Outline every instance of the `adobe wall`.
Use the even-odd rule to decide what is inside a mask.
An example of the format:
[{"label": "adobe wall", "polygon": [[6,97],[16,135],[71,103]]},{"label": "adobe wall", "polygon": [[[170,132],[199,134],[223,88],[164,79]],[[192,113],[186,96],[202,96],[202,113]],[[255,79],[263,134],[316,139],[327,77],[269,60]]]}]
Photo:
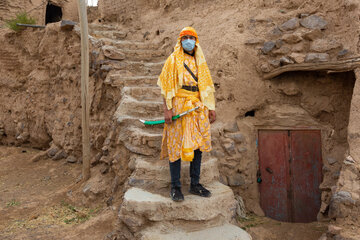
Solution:
[{"label": "adobe wall", "polygon": [[22,12],[26,11],[31,17],[35,18],[38,25],[44,25],[45,23],[46,6],[48,2],[53,4],[62,8],[63,15],[63,19],[75,21],[78,21],[78,17],[77,6],[76,0],[72,0],[68,1],[64,0],[35,0],[31,1],[11,0],[2,0],[0,3],[0,23],[5,21],[14,18],[16,14]]}]

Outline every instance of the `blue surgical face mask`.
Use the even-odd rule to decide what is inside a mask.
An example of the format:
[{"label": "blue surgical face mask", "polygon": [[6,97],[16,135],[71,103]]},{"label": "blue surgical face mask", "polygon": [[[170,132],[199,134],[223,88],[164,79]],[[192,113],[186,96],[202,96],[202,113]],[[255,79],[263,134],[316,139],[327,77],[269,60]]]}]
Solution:
[{"label": "blue surgical face mask", "polygon": [[182,46],[185,51],[190,52],[194,49],[195,45],[195,40],[187,39],[182,41]]}]

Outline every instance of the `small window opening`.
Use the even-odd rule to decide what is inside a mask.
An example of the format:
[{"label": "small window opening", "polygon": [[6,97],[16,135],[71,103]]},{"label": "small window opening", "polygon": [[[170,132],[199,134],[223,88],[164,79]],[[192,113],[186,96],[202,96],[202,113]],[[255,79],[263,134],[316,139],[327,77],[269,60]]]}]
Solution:
[{"label": "small window opening", "polygon": [[61,7],[54,5],[50,3],[49,2],[46,8],[46,18],[45,22],[46,24],[51,23],[58,22],[62,20],[62,11]]},{"label": "small window opening", "polygon": [[251,117],[255,117],[255,110],[250,110],[252,111],[249,111],[245,113],[245,117],[249,117],[247,116]]}]

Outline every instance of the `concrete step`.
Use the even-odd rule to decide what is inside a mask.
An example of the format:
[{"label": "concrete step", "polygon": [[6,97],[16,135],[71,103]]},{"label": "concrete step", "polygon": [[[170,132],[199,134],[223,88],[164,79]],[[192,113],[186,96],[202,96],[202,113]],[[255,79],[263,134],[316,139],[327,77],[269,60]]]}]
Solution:
[{"label": "concrete step", "polygon": [[239,227],[225,222],[225,224],[196,231],[182,231],[174,228],[172,232],[164,233],[160,230],[154,227],[143,230],[141,233],[140,239],[143,240],[204,240],[202,239],[211,240],[252,240],[252,237],[245,231]]},{"label": "concrete step", "polygon": [[218,182],[214,182],[204,186],[212,192],[212,196],[208,198],[204,198],[196,195],[185,195],[185,200],[182,202],[175,202],[170,199],[170,197],[165,197],[159,194],[149,192],[139,188],[131,188],[125,193],[122,205],[119,214],[120,219],[134,232],[141,230],[149,222],[155,223],[160,222],[171,222],[171,224],[181,226],[185,222],[189,221],[193,227],[202,227],[211,225],[215,226],[231,220],[235,213],[236,203],[232,189]]},{"label": "concrete step", "polygon": [[[159,189],[164,188],[169,189],[170,185],[170,181],[169,164],[168,160],[160,160],[154,161],[154,159],[148,158],[144,158],[140,157],[136,159],[135,170],[129,178],[129,185],[134,187],[138,187],[153,192]],[[208,159],[204,159],[201,166],[201,177],[200,181],[202,184],[206,184],[210,183],[219,179],[219,173],[217,165],[217,159],[213,158]],[[181,179],[184,186],[190,184],[190,172],[189,174],[190,163],[182,161],[181,172]]]},{"label": "concrete step", "polygon": [[123,96],[129,96],[139,101],[154,101],[161,102],[162,100],[160,87],[127,87],[127,86],[123,88],[122,91]]},{"label": "concrete step", "polygon": [[108,74],[104,82],[105,84],[109,84],[113,87],[119,87],[121,88],[125,86],[156,86],[158,79],[158,75],[146,76],[130,76],[132,77],[122,75],[117,73],[108,73]]},{"label": "concrete step", "polygon": [[121,101],[118,108],[114,114],[115,118],[118,118],[122,116],[131,116],[135,117],[139,119],[156,118],[162,118],[163,114],[163,102],[147,101],[139,101],[135,99],[128,96],[124,96]]}]

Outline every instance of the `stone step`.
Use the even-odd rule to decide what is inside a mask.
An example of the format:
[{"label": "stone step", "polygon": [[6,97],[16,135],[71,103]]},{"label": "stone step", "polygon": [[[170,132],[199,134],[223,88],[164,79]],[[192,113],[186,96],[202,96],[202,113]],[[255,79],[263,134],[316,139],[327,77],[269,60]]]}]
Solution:
[{"label": "stone step", "polygon": [[158,87],[127,87],[127,86],[123,88],[122,91],[123,96],[129,96],[139,101],[154,101],[161,102],[162,100],[161,93],[161,89]]},{"label": "stone step", "polygon": [[[125,127],[129,126],[133,126],[142,129],[147,130],[152,129],[150,130],[155,130],[155,128],[158,132],[162,132],[162,131],[164,127],[164,124],[150,125],[145,125],[144,123],[140,122],[139,118],[131,116],[121,116],[116,119],[118,124]],[[144,120],[153,121],[159,120],[163,119],[163,117],[161,118],[147,118]]]},{"label": "stone step", "polygon": [[163,102],[147,101],[139,101],[135,99],[128,96],[124,96],[121,101],[118,108],[114,114],[115,118],[118,118],[122,116],[131,116],[135,117],[139,119],[156,118],[162,118],[163,114]]},{"label": "stone step", "polygon": [[185,195],[185,200],[182,202],[175,202],[170,199],[170,197],[165,197],[159,194],[152,193],[139,188],[132,187],[125,193],[122,205],[119,214],[120,219],[134,232],[141,230],[149,222],[155,223],[160,222],[171,222],[171,224],[180,226],[180,230],[184,222],[190,221],[193,227],[209,226],[209,222],[214,226],[230,221],[234,216],[236,207],[236,203],[232,189],[218,182],[214,182],[204,186],[212,192],[212,197],[205,198],[194,195]]},{"label": "stone step", "polygon": [[124,49],[119,50],[125,54],[125,59],[129,60],[138,61],[155,61],[166,60],[163,58],[166,58],[166,51],[164,50],[156,50],[140,49],[138,50]]},{"label": "stone step", "polygon": [[92,23],[90,24],[89,25],[89,31],[93,30],[104,31],[109,31],[113,30],[117,31],[118,30],[118,26],[116,25],[102,24],[98,24]]},{"label": "stone step", "polygon": [[105,60],[103,64],[103,65],[110,66],[112,70],[112,74],[119,74],[122,76],[148,76],[150,75],[155,76],[159,76],[161,72],[163,66],[165,62],[164,61],[156,62],[152,63],[152,62],[130,61]]},{"label": "stone step", "polygon": [[[129,185],[134,187],[138,187],[149,191],[154,192],[159,189],[164,188],[169,189],[170,183],[169,163],[168,160],[156,160],[149,158],[144,158],[140,157],[136,159],[135,166],[135,170],[129,178]],[[219,179],[219,173],[217,165],[217,159],[211,158],[206,160],[204,159],[201,165],[201,177],[200,181],[202,184],[206,184],[210,183]],[[181,172],[181,179],[184,185],[190,185],[190,176],[189,172],[190,164],[191,163],[182,161]]]},{"label": "stone step", "polygon": [[126,38],[126,34],[127,35],[125,32],[114,30],[97,30],[91,29],[90,31],[89,29],[89,34],[93,37],[97,38],[98,39],[104,39],[104,37],[107,38],[112,39],[116,39],[120,40]]},{"label": "stone step", "polygon": [[132,145],[142,147],[146,147],[154,148],[158,150],[160,150],[161,146],[162,135],[161,131],[159,131],[151,129],[144,130],[131,125],[127,128],[123,129],[120,133],[118,137],[118,142],[126,142]]},{"label": "stone step", "polygon": [[158,76],[157,75],[147,76],[134,76],[128,77],[130,76],[124,76],[120,74],[114,73],[108,73],[108,74],[104,82],[105,84],[109,84],[113,87],[119,87],[121,88],[125,86],[156,86],[158,80]]},{"label": "stone step", "polygon": [[150,49],[158,51],[162,44],[160,43],[151,43],[136,41],[121,40],[117,40],[112,38],[100,38],[99,40],[104,44],[116,47],[119,49],[138,50],[148,50]]},{"label": "stone step", "polygon": [[252,240],[252,237],[245,231],[239,227],[225,222],[225,224],[196,231],[180,231],[174,228],[172,232],[164,233],[160,230],[156,228],[150,228],[146,229],[140,233],[140,239],[143,240],[204,240],[202,239],[211,240]]}]

